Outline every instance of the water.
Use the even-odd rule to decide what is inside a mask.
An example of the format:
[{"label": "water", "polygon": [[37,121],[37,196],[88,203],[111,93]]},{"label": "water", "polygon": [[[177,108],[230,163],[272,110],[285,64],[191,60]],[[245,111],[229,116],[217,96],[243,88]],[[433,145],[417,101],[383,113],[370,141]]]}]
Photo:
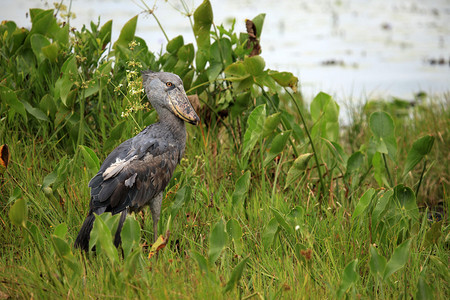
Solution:
[{"label": "water", "polygon": [[[267,13],[261,39],[262,54],[268,68],[292,72],[299,77],[303,94],[309,99],[320,91],[328,92],[340,103],[378,98],[398,97],[412,100],[416,92],[423,91],[429,94],[441,94],[450,92],[450,0],[423,1],[415,0],[378,1],[372,0],[343,0],[339,1],[323,0],[310,1],[232,0],[212,0],[215,23],[229,26],[231,18],[236,18],[236,32],[245,32],[245,18],[250,19],[260,13]],[[73,0],[71,9],[77,16],[70,24],[78,28],[101,17],[101,24],[113,18],[113,41],[117,38],[122,27],[128,20],[143,10],[140,1],[114,0]],[[155,12],[170,39],[181,34],[187,42],[194,42],[189,20],[178,11],[182,9],[179,1],[157,1]],[[3,8],[0,12],[0,20],[14,20],[19,26],[30,27],[30,20],[25,15],[30,7],[48,8],[53,7],[53,1],[25,0],[8,1],[0,0]],[[152,16],[140,13],[136,35],[144,38],[152,51],[159,51],[167,42]],[[193,11],[202,1],[186,0],[188,7]],[[429,61],[443,59],[445,64],[431,64]],[[146,1],[148,6],[153,7],[154,1]]]}]

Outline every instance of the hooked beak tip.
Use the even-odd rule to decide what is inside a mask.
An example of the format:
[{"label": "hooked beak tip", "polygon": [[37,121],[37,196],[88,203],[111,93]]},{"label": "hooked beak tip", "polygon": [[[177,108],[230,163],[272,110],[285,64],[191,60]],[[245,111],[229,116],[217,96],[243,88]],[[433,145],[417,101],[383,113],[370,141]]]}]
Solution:
[{"label": "hooked beak tip", "polygon": [[195,115],[194,120],[190,120],[189,123],[196,126],[200,123],[200,119],[199,119],[198,115]]}]

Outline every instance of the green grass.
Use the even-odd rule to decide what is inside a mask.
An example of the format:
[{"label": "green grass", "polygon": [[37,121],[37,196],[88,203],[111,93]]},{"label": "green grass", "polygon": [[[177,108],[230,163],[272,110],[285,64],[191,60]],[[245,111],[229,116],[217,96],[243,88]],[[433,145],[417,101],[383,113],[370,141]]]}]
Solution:
[{"label": "green grass", "polygon": [[[241,175],[231,138],[217,130],[190,127],[186,155],[166,196],[159,231],[164,231],[175,195],[181,186],[191,186],[192,196],[171,222],[171,234],[169,243],[159,254],[158,259],[146,257],[149,250],[146,246],[151,240],[151,219],[148,210],[135,216],[142,229],[139,254],[130,276],[126,278],[120,276],[125,271],[124,260],[114,265],[105,254],[86,257],[72,249],[76,261],[81,267],[81,276],[73,276],[67,266],[56,254],[50,238],[56,226],[64,222],[69,229],[65,239],[71,246],[87,210],[89,197],[88,181],[95,174],[85,167],[83,156],[76,152],[72,157],[62,182],[50,198],[40,187],[46,177],[67,153],[53,145],[56,141],[35,138],[3,123],[0,140],[10,146],[11,158],[7,171],[3,176],[1,209],[0,288],[3,294],[21,298],[110,298],[213,298],[334,298],[342,280],[343,270],[349,262],[357,259],[357,280],[348,292],[351,297],[394,298],[415,296],[421,271],[425,273],[425,281],[437,299],[448,299],[448,222],[446,217],[440,230],[441,236],[432,247],[424,247],[424,241],[431,225],[422,209],[418,221],[409,227],[407,237],[412,240],[409,258],[404,266],[385,282],[370,274],[370,216],[353,219],[352,214],[358,199],[367,188],[377,184],[369,176],[362,186],[355,190],[351,199],[345,196],[342,186],[333,185],[332,195],[320,209],[312,185],[313,179],[307,177],[302,188],[283,190],[286,171],[282,166],[273,198],[271,194],[275,162],[262,170],[266,177],[264,195],[259,174],[252,172],[248,197],[235,207],[229,206],[236,181]],[[398,119],[404,129],[405,137],[399,134],[399,148],[408,149],[413,141],[405,136],[416,137],[429,133],[438,136],[430,157],[431,165],[417,200],[420,204],[439,197],[444,203],[445,217],[448,210],[447,184],[439,181],[448,180],[448,170],[442,163],[448,152],[448,106],[440,104],[443,109],[415,111],[413,119]],[[239,256],[232,242],[228,241],[217,261],[208,265],[204,272],[192,255],[192,250],[208,258],[210,230],[218,221],[236,219],[242,229],[242,252]],[[265,248],[263,241],[264,231],[273,216],[272,207],[284,215],[297,206],[303,207],[304,216],[293,235],[280,226],[272,244]],[[15,189],[28,202],[28,218],[39,230],[39,242],[32,241],[24,229],[11,225],[8,215]],[[405,228],[395,224],[385,232],[384,244],[377,244],[379,253],[389,259],[398,244],[397,238]],[[235,266],[248,255],[249,259],[236,288],[225,294],[221,293]],[[348,138],[356,126],[363,132],[369,131],[363,123],[342,129],[342,136]],[[344,142],[346,148],[364,143],[365,136],[354,136],[353,145]],[[103,158],[102,145],[98,142],[91,146]],[[443,192],[443,196],[423,194],[437,189]],[[48,266],[48,271],[40,255],[40,250]],[[441,185],[440,189],[429,185]],[[439,120],[437,124],[429,120]]]},{"label": "green grass", "polygon": [[[408,101],[369,101],[362,107],[351,107],[352,115],[349,126],[339,125],[339,105],[327,94],[319,93],[308,108],[302,104],[302,94],[296,91],[298,79],[292,73],[267,70],[262,56],[250,57],[247,36],[214,24],[210,2],[205,0],[191,17],[194,34],[201,36],[196,49],[178,36],[170,41],[166,52],[155,55],[135,33],[137,17],[127,21],[116,43],[111,41],[111,22],[72,32],[56,17],[54,11],[31,10],[32,30],[23,30],[13,22],[0,23],[0,145],[8,144],[11,157],[7,169],[0,167],[0,297],[51,299],[69,298],[270,299],[387,298],[450,299],[448,262],[450,258],[449,208],[450,102],[448,93],[434,98],[424,95],[418,96],[413,107]],[[199,127],[189,126],[185,156],[166,190],[158,232],[163,235],[169,228],[170,237],[165,247],[151,258],[152,222],[148,209],[127,219],[122,238],[126,242],[119,251],[111,245],[111,233],[115,219],[105,215],[95,223],[97,253],[84,254],[73,248],[73,242],[87,213],[90,194],[88,183],[98,170],[99,164],[117,145],[156,120],[155,111],[142,106],[146,101],[139,73],[142,69],[162,70],[176,73],[182,78],[188,94],[199,96],[195,106],[202,121]],[[265,14],[260,14],[253,19],[257,32],[261,35]]]}]

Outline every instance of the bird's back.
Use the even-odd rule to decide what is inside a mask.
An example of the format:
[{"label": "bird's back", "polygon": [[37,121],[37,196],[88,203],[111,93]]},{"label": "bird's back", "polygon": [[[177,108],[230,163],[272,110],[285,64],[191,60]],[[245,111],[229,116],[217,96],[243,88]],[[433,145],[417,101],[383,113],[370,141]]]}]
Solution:
[{"label": "bird's back", "polygon": [[105,160],[96,176],[88,183],[91,190],[91,211],[111,211],[114,215],[128,207],[133,211],[138,211],[156,196],[163,191],[171,179],[172,175],[184,152],[185,144],[185,139],[177,139],[170,130],[164,129],[164,124],[156,123],[149,126],[136,136],[124,142],[115,149]]}]

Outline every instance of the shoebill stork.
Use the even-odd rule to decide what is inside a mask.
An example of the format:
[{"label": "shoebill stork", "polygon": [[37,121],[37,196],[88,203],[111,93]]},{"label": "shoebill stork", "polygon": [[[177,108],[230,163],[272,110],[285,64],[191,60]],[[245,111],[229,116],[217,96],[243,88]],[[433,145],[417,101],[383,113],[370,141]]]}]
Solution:
[{"label": "shoebill stork", "polygon": [[98,215],[108,211],[114,214],[121,214],[118,228],[115,234],[114,243],[116,247],[121,243],[120,235],[127,213],[140,211],[148,204],[151,211],[153,221],[154,241],[157,237],[157,228],[161,210],[163,191],[169,182],[176,167],[185,152],[186,135],[185,122],[196,125],[199,123],[199,118],[190,103],[185,93],[181,79],[175,74],[163,72],[142,71],[143,86],[151,104],[156,110],[159,116],[159,122],[151,125],[134,137],[122,143],[109,154],[101,166],[99,171],[88,184],[91,189],[90,210],[75,241],[75,247],[88,251],[90,235],[95,218],[94,213]]}]

